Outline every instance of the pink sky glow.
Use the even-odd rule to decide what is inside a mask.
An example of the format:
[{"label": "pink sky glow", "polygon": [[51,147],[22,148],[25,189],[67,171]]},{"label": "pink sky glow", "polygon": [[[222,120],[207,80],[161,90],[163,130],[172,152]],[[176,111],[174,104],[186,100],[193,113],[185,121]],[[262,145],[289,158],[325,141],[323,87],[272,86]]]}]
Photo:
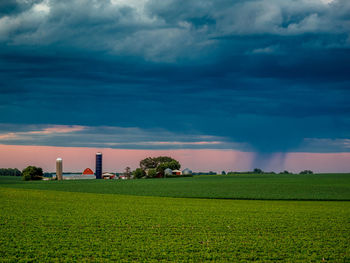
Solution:
[{"label": "pink sky glow", "polygon": [[69,172],[81,172],[88,167],[95,170],[95,152],[103,152],[103,170],[113,172],[117,171],[122,172],[127,165],[133,169],[137,168],[140,160],[150,156],[153,157],[163,155],[170,156],[180,161],[183,169],[187,167],[195,171],[211,171],[221,172],[222,170],[229,171],[245,171],[252,170],[254,167],[261,168],[266,171],[278,171],[286,170],[294,172],[298,172],[305,169],[309,169],[315,172],[350,172],[350,153],[292,153],[282,154],[278,153],[270,155],[269,159],[265,159],[263,165],[260,160],[261,167],[256,166],[257,153],[228,150],[196,149],[170,150],[140,150],[101,148],[68,147],[34,146],[0,145],[0,168],[16,167],[22,169],[29,165],[41,166],[45,172],[55,172],[55,160],[59,157],[63,158],[64,171]]}]

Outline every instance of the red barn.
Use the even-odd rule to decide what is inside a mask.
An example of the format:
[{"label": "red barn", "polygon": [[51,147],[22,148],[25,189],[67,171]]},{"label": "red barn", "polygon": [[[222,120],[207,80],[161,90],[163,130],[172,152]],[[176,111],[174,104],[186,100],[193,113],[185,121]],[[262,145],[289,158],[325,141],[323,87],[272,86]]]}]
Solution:
[{"label": "red barn", "polygon": [[83,172],[82,175],[93,175],[94,173],[90,168],[86,168]]}]

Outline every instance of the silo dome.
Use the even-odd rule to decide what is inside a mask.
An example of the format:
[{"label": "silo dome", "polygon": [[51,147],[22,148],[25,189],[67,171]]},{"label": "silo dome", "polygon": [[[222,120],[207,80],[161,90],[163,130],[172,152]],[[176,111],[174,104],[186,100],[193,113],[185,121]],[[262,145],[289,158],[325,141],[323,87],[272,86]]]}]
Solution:
[{"label": "silo dome", "polygon": [[187,168],[183,170],[182,173],[184,175],[192,175],[192,171],[189,169]]},{"label": "silo dome", "polygon": [[164,174],[167,176],[168,175],[172,175],[172,170],[169,168],[168,168],[164,170]]}]

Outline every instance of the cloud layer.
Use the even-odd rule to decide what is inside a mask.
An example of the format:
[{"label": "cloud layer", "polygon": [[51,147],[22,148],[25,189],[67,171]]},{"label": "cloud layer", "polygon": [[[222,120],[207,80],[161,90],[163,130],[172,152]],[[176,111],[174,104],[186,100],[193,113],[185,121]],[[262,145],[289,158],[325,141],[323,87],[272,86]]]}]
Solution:
[{"label": "cloud layer", "polygon": [[[347,0],[307,0],[285,1],[278,0],[216,1],[116,1],[2,1],[0,7],[0,122],[15,126],[17,133],[31,125],[72,125],[86,127],[93,132],[80,141],[54,138],[35,140],[38,145],[78,146],[94,143],[93,147],[109,143],[114,147],[153,148],[156,141],[163,147],[204,147],[200,142],[208,142],[205,147],[248,149],[263,152],[306,151],[323,152],[349,151],[348,142],[350,138],[350,83],[348,66],[350,62],[350,4]],[[144,135],[143,141],[128,134],[131,126]],[[111,136],[102,127],[110,127],[116,135]],[[99,138],[106,133],[107,140],[102,143]],[[200,140],[201,136],[209,136],[212,140]],[[20,144],[31,141],[25,138]]]}]

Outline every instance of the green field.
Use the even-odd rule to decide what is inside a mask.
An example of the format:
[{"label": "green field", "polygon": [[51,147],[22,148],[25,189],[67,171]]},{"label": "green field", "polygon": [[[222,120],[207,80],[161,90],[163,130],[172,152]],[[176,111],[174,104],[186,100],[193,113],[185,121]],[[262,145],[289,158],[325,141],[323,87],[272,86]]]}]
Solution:
[{"label": "green field", "polygon": [[[349,199],[349,175],[319,175],[313,178],[300,177],[296,179],[279,176],[260,178],[249,175],[234,177],[204,177],[124,181],[103,181],[21,182],[16,178],[0,177],[0,262],[32,261],[51,262],[70,262],[74,261],[93,262],[121,261],[156,262],[160,261],[187,262],[219,261],[224,262],[350,262],[350,201],[289,201],[285,199],[312,199],[305,191],[314,189],[314,199]],[[236,198],[235,191],[241,189],[239,198],[257,198],[262,195],[265,199],[279,198],[285,201],[251,200],[222,200],[213,198]],[[295,185],[292,190],[268,193],[268,189],[275,189],[283,186],[287,189]],[[212,199],[157,197],[166,194],[177,197],[185,196],[208,198]],[[250,181],[255,187],[243,189]],[[259,188],[262,193],[251,193]],[[275,187],[267,186],[275,181]],[[138,194],[155,196],[136,196]],[[140,193],[136,193],[140,189],[145,189]],[[331,195],[332,190],[338,192]]]},{"label": "green field", "polygon": [[137,180],[78,180],[56,181],[38,181],[26,182],[22,181],[18,178],[5,177],[0,180],[0,184],[4,187],[46,190],[51,190],[75,192],[100,193],[133,195],[150,196],[179,197],[229,199],[281,200],[350,200],[350,174],[326,174],[304,175],[265,175],[246,175],[224,176],[198,176],[187,178],[157,179]]}]

